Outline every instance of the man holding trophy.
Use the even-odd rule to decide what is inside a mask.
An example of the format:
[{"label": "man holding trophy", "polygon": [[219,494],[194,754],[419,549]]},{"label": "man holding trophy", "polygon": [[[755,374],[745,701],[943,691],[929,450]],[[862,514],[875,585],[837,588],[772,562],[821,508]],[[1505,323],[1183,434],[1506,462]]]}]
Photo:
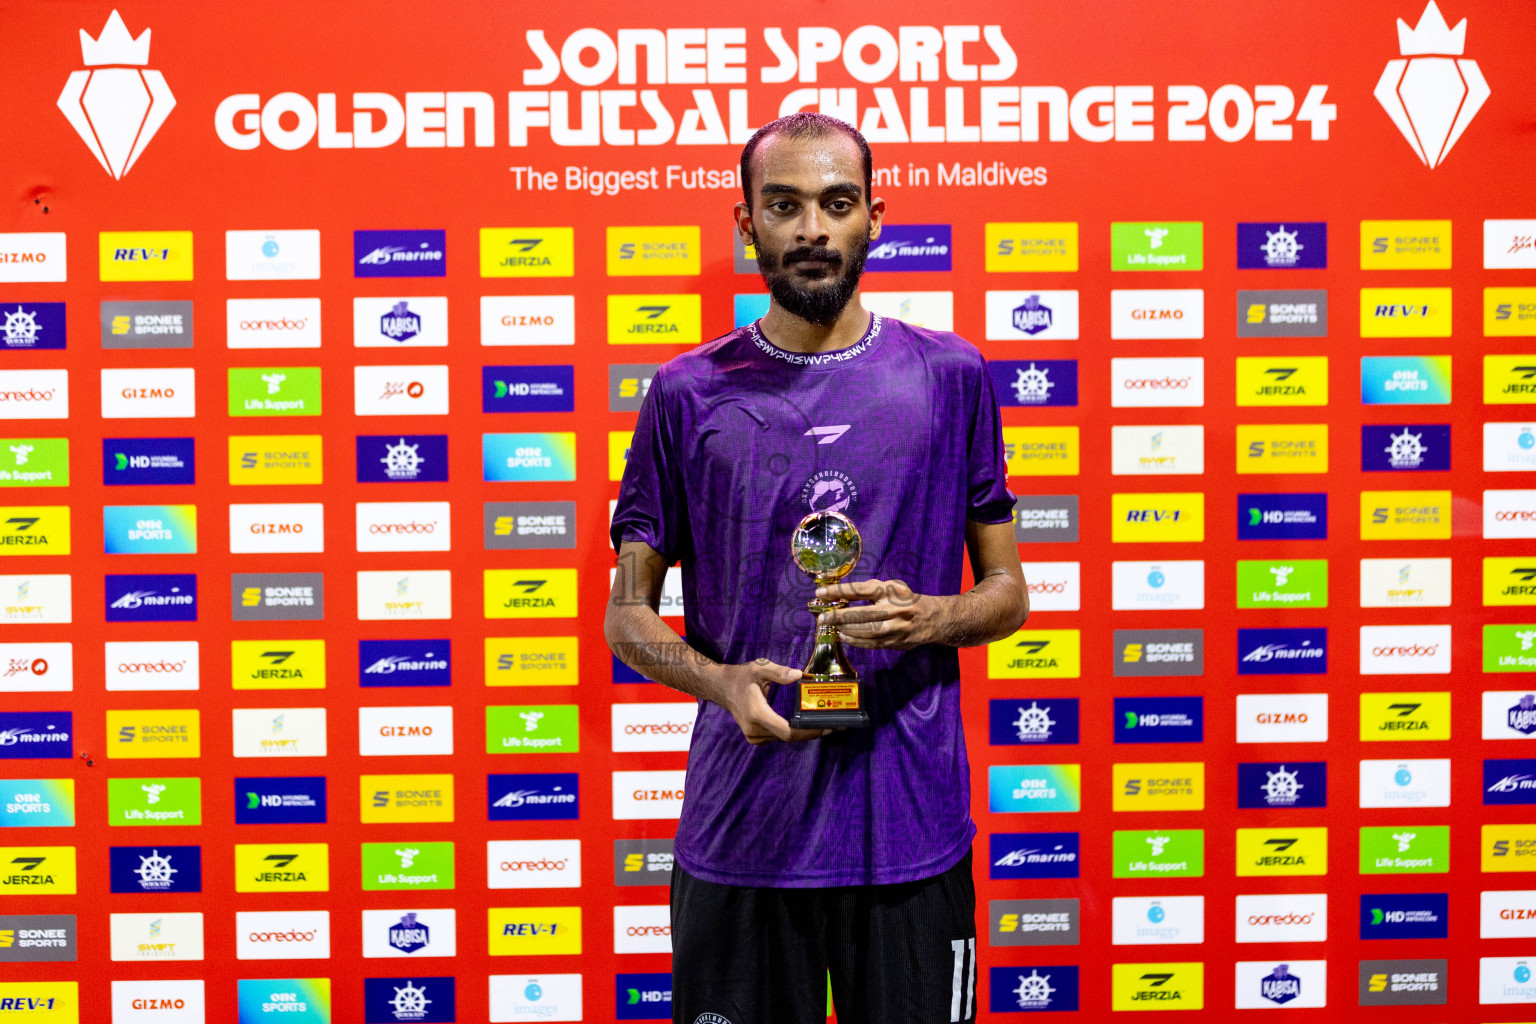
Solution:
[{"label": "man holding trophy", "polygon": [[[773,300],[765,317],[660,366],[641,409],[610,530],[619,565],[603,628],[615,655],[645,675],[702,701],[690,752],[672,879],[673,1019],[681,1024],[818,1024],[825,1019],[826,976],[842,1024],[927,1024],[975,1020],[977,967],[969,772],[961,720],[957,648],[1004,639],[1023,623],[1029,607],[1013,529],[998,408],[985,362],[976,348],[957,336],[869,314],[858,301],[868,244],[879,236],[886,203],[871,196],[872,159],[865,139],[848,124],[820,114],[797,113],[767,124],[741,155],[744,199],[734,210],[739,238],[754,251]],[[681,560],[686,642],[657,615],[664,574]],[[968,551],[976,585],[961,593],[962,557]]]}]

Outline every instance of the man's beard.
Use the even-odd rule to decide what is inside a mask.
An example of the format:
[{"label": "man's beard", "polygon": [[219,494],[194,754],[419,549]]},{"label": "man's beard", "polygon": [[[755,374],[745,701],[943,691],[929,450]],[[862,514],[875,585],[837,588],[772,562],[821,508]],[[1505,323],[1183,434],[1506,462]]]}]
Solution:
[{"label": "man's beard", "polygon": [[[755,247],[757,264],[774,300],[786,311],[812,324],[827,326],[836,321],[857,289],[864,269],[869,243],[868,238],[861,238],[851,245],[847,258],[835,249],[803,246],[775,255],[759,242]],[[801,260],[825,261],[828,265],[821,277],[806,281],[790,268],[791,264]],[[825,283],[840,271],[841,275],[830,283]],[[809,282],[821,287],[806,287]]]}]

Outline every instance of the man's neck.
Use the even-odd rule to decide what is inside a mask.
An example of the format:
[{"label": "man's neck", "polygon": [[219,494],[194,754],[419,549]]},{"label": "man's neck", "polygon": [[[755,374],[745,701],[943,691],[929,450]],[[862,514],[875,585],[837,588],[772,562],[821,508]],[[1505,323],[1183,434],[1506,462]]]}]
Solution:
[{"label": "man's neck", "polygon": [[763,316],[761,329],[770,342],[785,350],[807,354],[831,352],[847,348],[857,343],[867,331],[872,315],[860,305],[859,292],[855,291],[835,321],[826,325],[812,323],[785,310],[775,301],[771,301],[768,312]]}]

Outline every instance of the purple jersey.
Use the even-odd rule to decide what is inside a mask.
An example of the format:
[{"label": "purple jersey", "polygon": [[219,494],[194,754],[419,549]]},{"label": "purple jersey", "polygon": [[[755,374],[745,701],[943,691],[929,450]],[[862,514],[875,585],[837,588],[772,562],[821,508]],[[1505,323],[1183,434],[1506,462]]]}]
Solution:
[{"label": "purple jersey", "polygon": [[[862,534],[862,558],[846,580],[901,579],[919,594],[949,595],[961,592],[965,521],[1009,522],[1015,496],[1008,490],[999,411],[986,365],[977,348],[957,336],[874,315],[863,339],[842,351],[807,356],[773,346],[755,322],[661,365],[640,412],[611,527],[611,541],[639,540],[681,564],[687,643],[727,665],[764,657],[800,669],[812,647],[814,582],[791,562],[789,537],[802,516],[819,509],[845,512]],[[942,873],[961,858],[972,842],[969,772],[961,720],[958,659],[955,647],[926,644],[910,651],[846,647],[871,724],[805,743],[749,745],[728,711],[704,701],[693,735],[675,853],[684,870],[709,882],[742,886],[808,887],[905,882]],[[798,685],[778,687],[770,703],[788,719],[796,705]]]}]

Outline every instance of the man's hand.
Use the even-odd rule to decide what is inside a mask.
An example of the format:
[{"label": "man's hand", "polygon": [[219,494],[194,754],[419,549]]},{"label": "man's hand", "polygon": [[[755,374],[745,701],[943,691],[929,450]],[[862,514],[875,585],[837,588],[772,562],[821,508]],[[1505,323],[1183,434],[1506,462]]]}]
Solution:
[{"label": "man's hand", "polygon": [[914,593],[905,582],[898,580],[869,580],[820,586],[814,595],[818,601],[849,600],[869,600],[869,605],[843,608],[821,614],[820,623],[835,626],[845,644],[862,648],[889,648],[907,650],[922,644],[936,641],[940,635],[938,624],[944,613],[943,600]]},{"label": "man's hand", "polygon": [[796,742],[819,738],[831,730],[792,729],[786,719],[774,711],[767,698],[771,685],[796,683],[802,675],[800,670],[777,664],[765,658],[760,658],[751,663],[720,666],[710,699],[731,713],[749,743],[759,745],[773,741]]}]

